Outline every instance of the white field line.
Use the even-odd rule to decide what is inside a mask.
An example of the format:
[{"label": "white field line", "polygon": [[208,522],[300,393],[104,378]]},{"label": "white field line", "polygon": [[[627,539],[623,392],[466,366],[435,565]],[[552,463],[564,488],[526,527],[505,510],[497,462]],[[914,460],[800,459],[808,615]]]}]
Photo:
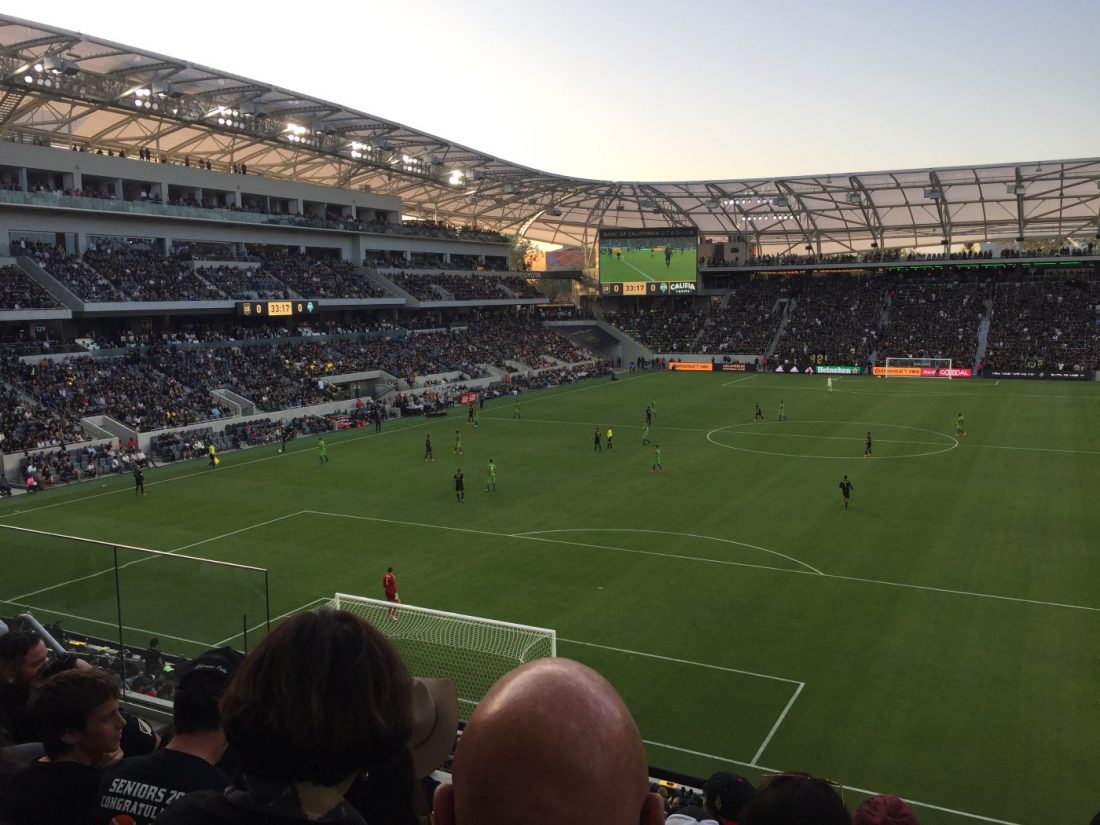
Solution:
[{"label": "white field line", "polygon": [[[701,757],[716,762],[729,764],[760,771],[765,774],[775,774],[781,771],[754,763],[748,763],[726,757],[649,740],[642,740],[645,744],[664,749]],[[910,805],[937,811],[969,819],[990,823],[994,825],[1020,825],[1020,823],[990,817],[918,801],[907,797],[902,798]],[[878,796],[880,792],[848,785],[841,785],[841,789],[851,791],[869,796]]]},{"label": "white field line", "polygon": [[790,698],[788,702],[754,755],[752,761],[757,763],[772,739],[805,686],[805,683],[799,683],[794,693]]},{"label": "white field line", "polygon": [[756,764],[805,686],[804,682],[774,675],[671,657],[599,644],[561,638],[560,642],[590,647],[680,664],[786,683],[795,685],[795,690],[754,755],[751,764]]},{"label": "white field line", "polygon": [[968,442],[974,446],[989,449],[1046,452],[1091,455],[1100,455],[1100,451],[1084,450],[1076,450],[1040,447],[1018,446],[1010,446],[983,444]]},{"label": "white field line", "polygon": [[[838,389],[834,392],[849,394],[857,394],[881,396],[904,396],[920,398],[967,397],[977,397],[988,398],[993,390],[986,391],[968,392],[942,391],[938,390],[918,391],[861,390],[855,389]],[[1002,403],[1007,400],[1022,398],[1046,400],[1051,399],[1064,399],[1085,401],[1091,403],[1095,401],[1095,396],[1055,394],[1050,395],[1030,393],[1014,393],[1007,396],[1001,396],[997,399]],[[821,386],[795,386],[791,384],[778,388],[754,385],[755,390],[771,390],[775,389],[782,392],[801,391],[827,393]]]},{"label": "white field line", "polygon": [[[677,554],[665,553],[566,540],[533,535],[525,536],[515,534],[405,521],[376,517],[311,510],[306,510],[301,513],[331,517],[370,521],[441,530],[560,544],[705,563],[760,569],[784,573],[858,582],[954,595],[1093,612],[1100,612],[1100,607],[1096,607],[938,587],[795,569]],[[607,531],[615,528],[598,528]]]},{"label": "white field line", "polygon": [[[331,598],[319,598],[304,604],[298,607],[271,618],[272,623],[302,611],[330,602]],[[214,643],[211,647],[221,647],[242,636],[243,631]],[[268,622],[264,621],[257,624],[247,629],[249,633],[267,626]]]},{"label": "white field line", "polygon": [[[816,572],[814,568],[801,562],[808,570],[794,570],[750,563],[650,551],[550,538],[533,535],[527,535],[430,524],[351,514],[334,513],[322,511],[310,510],[302,512],[322,516],[384,523],[407,526],[505,538],[512,538],[527,541],[535,541],[598,549],[611,550],[634,554],[701,562],[714,564],[801,573],[809,575],[824,575]],[[716,540],[746,546],[756,549],[765,549],[723,539]]]},{"label": "white field line", "polygon": [[668,535],[712,541],[746,547],[781,557],[796,563],[810,571],[820,575],[822,571],[794,557],[759,546],[733,540],[688,533],[637,528],[559,528],[539,531],[529,531],[510,534],[516,537],[532,537],[552,533],[577,532],[608,532],[625,533],[636,532],[663,535]]},{"label": "white field line", "polygon": [[[164,552],[172,555],[197,546],[281,521],[288,518],[292,518],[306,511],[298,511],[241,528]],[[72,584],[91,579],[115,571],[114,566],[84,576],[72,579],[34,591],[5,599],[3,601],[18,603],[24,599]],[[118,566],[119,571],[133,565],[160,557],[156,555],[148,555]]]},{"label": "white field line", "polygon": [[724,383],[720,386],[726,387],[742,383],[747,381],[754,376],[749,375],[729,382]]},{"label": "white field line", "polygon": [[[779,435],[785,437],[815,439],[847,440],[863,442],[864,438],[858,436],[846,437],[809,435],[779,432],[774,429],[760,430],[749,430],[717,428],[717,431],[734,435],[753,435],[766,436]],[[988,449],[1013,450],[1088,455],[1100,455],[1100,451],[1063,449],[1055,448],[995,445],[967,441],[958,443],[959,447],[964,443],[971,447]],[[524,422],[579,427],[593,426],[593,422],[583,422],[553,419],[543,419],[523,418]],[[875,438],[875,443],[886,443],[949,447],[945,442],[929,442]],[[716,432],[715,428],[708,429],[700,428],[665,426],[661,425],[661,429],[667,431],[705,433]],[[725,426],[737,428],[754,426],[751,424],[746,423]],[[872,426],[895,427],[901,425],[878,424]],[[810,423],[794,421],[789,424]],[[948,433],[942,433],[945,437],[952,438]],[[833,423],[859,423],[857,422],[829,422]]]},{"label": "white field line", "polygon": [[656,654],[570,639],[561,638],[557,641],[611,651],[625,654],[692,666],[724,672],[732,673],[781,682],[798,686],[800,690],[804,683],[794,679],[718,665],[677,658]]},{"label": "white field line", "polygon": [[[724,428],[711,429],[684,427],[661,426],[661,430],[668,431],[703,433],[721,432],[736,435],[756,435],[763,436],[778,435],[783,437],[815,439],[843,440],[864,442],[865,436],[823,436],[789,433],[783,433],[773,429],[761,430],[738,430],[726,428],[752,427],[751,422],[742,424],[728,425]],[[594,422],[582,422],[546,419],[536,419],[528,418],[522,420],[532,423],[553,424],[577,427],[593,426]],[[951,446],[944,442],[931,442],[875,438],[875,443],[890,443],[945,447]],[[879,424],[874,426],[890,427],[895,425]],[[643,425],[619,425],[631,427],[640,427]],[[828,423],[858,423],[856,422],[824,422]],[[804,423],[819,423],[817,422],[800,422]]]},{"label": "white field line", "polygon": [[654,281],[655,279],[651,277],[642,270],[632,264],[629,261],[623,260],[621,262],[637,272],[648,281]]}]

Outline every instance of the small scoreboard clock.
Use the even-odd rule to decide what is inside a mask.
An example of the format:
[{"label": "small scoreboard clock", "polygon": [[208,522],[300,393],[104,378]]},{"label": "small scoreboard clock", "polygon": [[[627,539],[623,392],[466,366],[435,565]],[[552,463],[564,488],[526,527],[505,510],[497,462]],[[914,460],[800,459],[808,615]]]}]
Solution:
[{"label": "small scoreboard clock", "polygon": [[236,306],[238,315],[244,317],[288,317],[302,315],[310,315],[318,311],[319,305],[317,301],[309,300],[270,300],[268,301],[257,301],[237,302]]}]

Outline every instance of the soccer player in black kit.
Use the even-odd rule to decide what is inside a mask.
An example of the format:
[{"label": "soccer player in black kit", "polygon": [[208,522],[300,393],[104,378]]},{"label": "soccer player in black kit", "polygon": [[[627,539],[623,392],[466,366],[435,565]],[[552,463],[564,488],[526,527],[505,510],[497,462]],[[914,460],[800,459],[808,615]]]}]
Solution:
[{"label": "soccer player in black kit", "polygon": [[140,465],[136,465],[133,471],[133,473],[135,484],[135,495],[144,496],[146,495],[144,488],[144,476],[143,469]]},{"label": "soccer player in black kit", "polygon": [[849,500],[851,491],[854,487],[846,475],[845,474],[842,481],[838,485],[842,493],[845,509],[849,509]]},{"label": "soccer player in black kit", "polygon": [[464,502],[464,475],[459,467],[454,475],[456,497],[459,503]]},{"label": "soccer player in black kit", "polygon": [[430,438],[430,434],[426,434],[425,443],[425,452],[424,461],[434,461],[434,458],[432,450],[432,446]]},{"label": "soccer player in black kit", "polygon": [[594,431],[594,451],[602,451],[602,445],[600,432],[597,426]]},{"label": "soccer player in black kit", "polygon": [[864,457],[872,457],[872,439],[871,432],[868,431],[866,435],[865,450]]}]

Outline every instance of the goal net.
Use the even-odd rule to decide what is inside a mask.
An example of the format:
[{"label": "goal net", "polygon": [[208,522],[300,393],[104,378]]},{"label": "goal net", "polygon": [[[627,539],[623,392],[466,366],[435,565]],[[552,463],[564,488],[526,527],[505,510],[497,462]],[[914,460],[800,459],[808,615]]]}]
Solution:
[{"label": "goal net", "polygon": [[454,682],[459,700],[460,719],[467,719],[474,708],[498,679],[522,663],[535,659],[556,656],[556,632],[552,630],[464,615],[338,593],[330,603],[331,607],[353,613],[382,631],[398,650],[412,676],[448,678]]},{"label": "goal net", "polygon": [[951,378],[952,359],[946,358],[886,357],[885,362],[885,370],[882,377],[921,377],[928,374],[921,372],[922,368],[928,368],[944,371],[936,373]]}]

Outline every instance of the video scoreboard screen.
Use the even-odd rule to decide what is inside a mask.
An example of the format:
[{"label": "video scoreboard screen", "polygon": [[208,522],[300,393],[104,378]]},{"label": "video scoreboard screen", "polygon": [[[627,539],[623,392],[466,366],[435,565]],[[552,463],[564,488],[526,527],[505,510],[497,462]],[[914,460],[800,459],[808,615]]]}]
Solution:
[{"label": "video scoreboard screen", "polygon": [[265,300],[238,302],[236,304],[237,314],[242,317],[267,317],[278,318],[314,314],[319,308],[319,302],[312,300],[299,300]]},{"label": "video scoreboard screen", "polygon": [[600,291],[603,296],[658,296],[695,294],[697,287],[697,259],[698,231],[692,227],[683,228],[631,229],[612,227],[601,227],[598,234],[598,251]]}]

